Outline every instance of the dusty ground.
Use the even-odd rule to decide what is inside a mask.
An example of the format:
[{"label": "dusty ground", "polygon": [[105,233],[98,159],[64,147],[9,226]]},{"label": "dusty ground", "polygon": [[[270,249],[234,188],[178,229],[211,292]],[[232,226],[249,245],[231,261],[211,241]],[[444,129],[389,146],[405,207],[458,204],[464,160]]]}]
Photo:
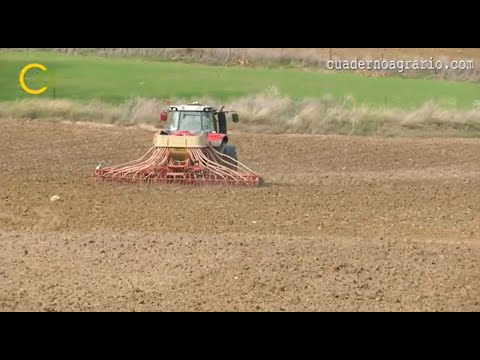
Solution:
[{"label": "dusty ground", "polygon": [[[113,185],[96,183],[90,176],[98,162],[114,164],[137,158],[150,146],[152,133],[143,130],[0,120],[0,311],[191,311],[195,310],[292,311],[480,311],[480,140],[418,139],[414,140],[309,136],[251,136],[233,133],[231,137],[239,146],[241,160],[264,176],[267,183],[263,188],[197,188],[170,186]],[[56,194],[61,199],[52,203],[49,198]]]}]

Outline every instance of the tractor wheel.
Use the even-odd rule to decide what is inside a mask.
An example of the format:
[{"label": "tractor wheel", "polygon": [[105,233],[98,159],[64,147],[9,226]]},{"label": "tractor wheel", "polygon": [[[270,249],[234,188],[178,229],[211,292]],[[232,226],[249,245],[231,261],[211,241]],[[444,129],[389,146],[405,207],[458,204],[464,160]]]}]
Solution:
[{"label": "tractor wheel", "polygon": [[233,170],[236,171],[238,167],[237,162],[237,158],[236,147],[231,145],[225,145],[223,152],[226,155],[234,159],[234,160],[229,159],[225,159],[229,164],[229,166],[228,167]]}]

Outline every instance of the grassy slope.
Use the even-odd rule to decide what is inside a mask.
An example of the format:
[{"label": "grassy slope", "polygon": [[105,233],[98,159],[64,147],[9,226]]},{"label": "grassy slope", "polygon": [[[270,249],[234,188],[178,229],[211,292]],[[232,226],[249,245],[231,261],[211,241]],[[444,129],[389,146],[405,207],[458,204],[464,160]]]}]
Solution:
[{"label": "grassy slope", "polygon": [[[360,103],[377,106],[397,107],[406,109],[419,107],[426,102],[432,100],[449,107],[470,108],[475,101],[480,100],[479,84],[470,83],[392,78],[368,78],[345,73],[323,73],[302,71],[291,69],[263,69],[215,67],[211,66],[134,60],[130,59],[106,59],[90,56],[66,55],[42,52],[0,52],[0,101],[31,98],[18,87],[18,73],[23,66],[31,62],[39,62],[56,71],[56,93],[57,97],[83,101],[97,99],[116,104],[121,103],[128,97],[183,98],[190,99],[207,97],[222,100],[229,100],[261,92],[271,86],[276,86],[282,93],[294,99],[320,98],[330,94],[339,99],[351,95]],[[53,98],[51,89],[37,98]]]}]

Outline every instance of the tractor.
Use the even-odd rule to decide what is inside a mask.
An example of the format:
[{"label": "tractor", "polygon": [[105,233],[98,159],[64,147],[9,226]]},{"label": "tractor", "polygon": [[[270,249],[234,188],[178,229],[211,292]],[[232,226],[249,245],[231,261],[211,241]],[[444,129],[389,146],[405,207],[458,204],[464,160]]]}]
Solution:
[{"label": "tractor", "polygon": [[[170,123],[167,129],[160,131],[160,135],[170,135],[191,134],[198,135],[204,133],[206,134],[210,145],[217,151],[228,156],[237,162],[237,156],[236,147],[229,143],[229,139],[227,133],[227,114],[232,112],[232,120],[235,124],[239,122],[239,117],[237,113],[232,111],[225,111],[223,106],[218,112],[214,107],[200,104],[198,101],[187,105],[174,106],[170,106],[170,110],[162,112],[160,116],[161,122],[167,122],[170,116]],[[235,169],[235,162],[231,162],[230,167]]]},{"label": "tractor", "polygon": [[170,106],[169,110],[161,113],[160,118],[161,122],[167,122],[170,117],[170,122],[166,129],[162,129],[155,133],[153,145],[144,156],[136,160],[125,164],[107,167],[97,166],[94,175],[97,179],[106,181],[160,183],[198,185],[223,184],[232,185],[258,186],[262,183],[259,175],[238,161],[236,147],[229,143],[227,132],[227,114],[231,112],[233,122],[238,123],[239,115],[233,111],[224,111],[224,106],[218,111],[211,106],[203,105],[196,102],[187,105]]}]

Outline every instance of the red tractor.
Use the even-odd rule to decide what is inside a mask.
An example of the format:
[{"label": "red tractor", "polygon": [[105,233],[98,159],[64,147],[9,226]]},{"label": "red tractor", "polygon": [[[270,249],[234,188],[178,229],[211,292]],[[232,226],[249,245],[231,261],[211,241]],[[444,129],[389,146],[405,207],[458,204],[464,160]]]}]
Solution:
[{"label": "red tractor", "polygon": [[[183,135],[187,134],[194,135],[206,134],[210,145],[217,151],[230,157],[237,161],[237,156],[236,147],[229,143],[227,132],[227,117],[228,111],[223,111],[223,107],[218,111],[211,106],[202,105],[197,102],[187,105],[175,106],[171,106],[169,111],[162,112],[161,117],[162,122],[167,121],[170,113],[170,123],[168,129],[160,131],[160,135]],[[232,112],[232,120],[235,124],[239,121],[239,117],[236,112]]]},{"label": "red tractor", "polygon": [[[188,105],[171,106],[169,111],[162,112],[160,118],[163,123],[170,117],[170,123],[167,129],[162,130],[155,134],[153,147],[141,158],[133,162],[121,165],[103,168],[99,165],[95,172],[95,176],[103,180],[118,181],[187,184],[195,185],[220,184],[259,186],[262,179],[257,174],[239,162],[237,158],[236,147],[230,144],[227,132],[227,111],[223,111],[223,107],[218,111],[210,106],[202,105],[196,102]],[[239,118],[237,113],[232,112],[232,122],[238,122]]]}]

